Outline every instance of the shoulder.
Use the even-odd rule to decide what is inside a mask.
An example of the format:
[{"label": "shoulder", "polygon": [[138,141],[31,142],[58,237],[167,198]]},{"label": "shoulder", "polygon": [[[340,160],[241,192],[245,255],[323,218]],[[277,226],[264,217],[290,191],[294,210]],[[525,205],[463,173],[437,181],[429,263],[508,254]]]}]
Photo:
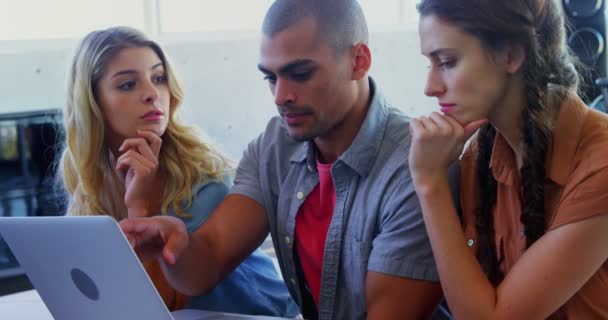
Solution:
[{"label": "shoulder", "polygon": [[193,188],[193,205],[199,202],[206,202],[210,201],[214,199],[221,199],[226,196],[229,190],[230,178],[226,177],[222,179],[209,179],[199,184]]},{"label": "shoulder", "polygon": [[229,192],[229,182],[223,180],[209,179],[195,186],[192,190],[193,195],[191,205],[184,210],[189,215],[186,217],[180,217],[184,222],[189,232],[192,232],[198,228],[208,219],[211,214]]},{"label": "shoulder", "polygon": [[[401,111],[387,104],[385,107],[386,112],[388,113],[385,130],[384,134],[378,142],[380,146],[378,157],[376,161],[376,166],[389,167],[399,167],[400,170],[408,167],[408,155],[411,142],[411,137],[409,128],[411,119]],[[386,165],[386,161],[391,164],[388,166]]]},{"label": "shoulder", "polygon": [[404,113],[400,110],[388,104],[387,103],[386,108],[388,114],[387,125],[385,139],[386,143],[393,144],[406,145],[409,149],[409,145],[411,141],[410,126],[411,118]]},{"label": "shoulder", "polygon": [[[579,131],[574,133],[556,132],[555,149],[559,148],[559,145],[572,145],[572,147],[555,155],[569,160],[563,162],[569,164],[566,171],[570,173],[567,181],[565,185],[565,191],[574,187],[582,187],[589,186],[591,181],[598,180],[598,177],[603,177],[608,169],[608,115],[587,107],[580,100],[566,99],[565,103],[571,106],[565,113],[571,121],[562,121],[577,124]],[[563,139],[563,137],[570,134],[575,134],[574,140],[567,139]],[[608,186],[608,181],[602,186]],[[581,105],[572,106],[577,103]]]},{"label": "shoulder", "polygon": [[585,152],[581,161],[577,163],[564,187],[558,209],[558,215],[563,214],[567,214],[572,217],[576,216],[581,217],[586,217],[599,214],[608,214],[608,173],[608,139],[605,142],[597,146],[598,150],[589,150]]},{"label": "shoulder", "polygon": [[[608,115],[589,108],[587,114],[583,123],[582,132],[577,153],[581,153],[581,164],[587,160],[587,162],[592,161],[600,166],[608,163],[608,161],[605,157],[608,153]],[[592,156],[592,160],[588,158]],[[602,159],[597,158],[602,156]]]},{"label": "shoulder", "polygon": [[408,162],[408,155],[411,141],[409,127],[410,118],[400,111],[383,102],[384,103],[374,105],[373,116],[368,115],[363,127],[356,138],[356,147],[351,146],[344,156],[345,161],[354,168],[364,179],[360,187],[366,188],[366,192],[376,195],[383,208],[382,212],[393,211],[398,204],[402,196],[407,196],[413,191]]},{"label": "shoulder", "polygon": [[[608,155],[608,115],[583,106],[575,110],[581,116],[577,119],[569,119],[580,124],[579,131],[576,141],[556,141],[556,143],[571,144],[570,152],[563,152],[558,155],[566,159],[554,160],[563,166],[566,172],[561,182],[563,189],[555,213],[551,229],[597,215],[608,214]],[[555,148],[560,148],[556,144]],[[559,176],[557,172],[554,174]]]},{"label": "shoulder", "polygon": [[413,184],[409,167],[409,151],[411,143],[410,127],[410,118],[401,111],[392,107],[387,104],[386,109],[388,116],[385,131],[379,143],[380,147],[371,171],[368,177],[371,187],[370,192],[379,196],[380,200],[382,220],[390,219],[396,214],[401,215],[405,212],[409,215],[418,213],[417,207],[418,203]]},{"label": "shoulder", "polygon": [[411,144],[410,121],[412,119],[399,110],[386,103],[385,108],[388,115],[384,134],[379,142],[380,146],[373,168],[371,175],[382,185],[391,190],[402,190],[411,186],[411,177],[409,167],[409,151]]}]

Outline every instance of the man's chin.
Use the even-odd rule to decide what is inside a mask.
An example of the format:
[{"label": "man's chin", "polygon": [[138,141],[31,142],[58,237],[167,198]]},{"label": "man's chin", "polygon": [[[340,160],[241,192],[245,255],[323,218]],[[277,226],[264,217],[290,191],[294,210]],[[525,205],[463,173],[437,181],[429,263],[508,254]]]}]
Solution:
[{"label": "man's chin", "polygon": [[300,142],[312,140],[315,136],[312,134],[307,132],[303,132],[298,130],[289,130],[288,128],[288,133],[290,137],[296,141]]},{"label": "man's chin", "polygon": [[290,134],[290,137],[296,141],[298,142],[302,142],[309,141],[313,139],[314,138],[306,135],[294,135]]}]

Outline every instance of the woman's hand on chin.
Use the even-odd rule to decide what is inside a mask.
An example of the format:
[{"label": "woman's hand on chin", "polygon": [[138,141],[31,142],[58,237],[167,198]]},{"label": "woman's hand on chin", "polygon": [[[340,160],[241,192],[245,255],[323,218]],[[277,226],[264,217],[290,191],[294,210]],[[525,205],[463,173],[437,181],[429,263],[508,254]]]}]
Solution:
[{"label": "woman's hand on chin", "polygon": [[124,179],[125,187],[125,195],[124,200],[129,212],[129,216],[137,216],[148,215],[148,208],[150,203],[153,190],[157,176],[159,164],[158,158],[162,141],[158,135],[150,131],[146,131],[138,130],[139,137],[126,139],[121,146],[119,150],[122,154],[117,160],[116,168]]},{"label": "woman's hand on chin", "polygon": [[458,159],[463,150],[464,145],[474,132],[488,121],[485,119],[474,121],[464,126],[459,123],[452,117],[435,112],[433,112],[430,116],[411,119],[410,125],[411,137],[412,141],[409,153],[409,165],[412,177],[417,191],[422,191],[433,187],[443,181],[447,181],[447,170],[451,163]]}]

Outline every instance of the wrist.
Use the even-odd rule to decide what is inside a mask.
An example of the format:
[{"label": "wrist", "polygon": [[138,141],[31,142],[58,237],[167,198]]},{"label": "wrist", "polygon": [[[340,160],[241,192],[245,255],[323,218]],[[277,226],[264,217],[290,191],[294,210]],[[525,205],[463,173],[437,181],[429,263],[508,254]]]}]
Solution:
[{"label": "wrist", "polygon": [[128,217],[131,218],[148,217],[150,213],[148,209],[144,207],[133,207],[131,208],[127,208],[128,213]]},{"label": "wrist", "polygon": [[413,181],[416,192],[419,197],[432,196],[438,193],[442,189],[449,185],[448,181],[447,172],[444,174],[439,173],[420,176],[414,176]]}]

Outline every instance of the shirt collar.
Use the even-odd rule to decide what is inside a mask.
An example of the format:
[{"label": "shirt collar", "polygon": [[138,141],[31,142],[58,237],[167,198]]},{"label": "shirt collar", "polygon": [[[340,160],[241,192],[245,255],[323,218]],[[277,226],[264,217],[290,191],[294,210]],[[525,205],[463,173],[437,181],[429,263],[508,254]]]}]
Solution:
[{"label": "shirt collar", "polygon": [[[369,76],[370,91],[372,98],[365,118],[357,134],[348,149],[339,157],[337,161],[342,161],[362,176],[366,176],[371,170],[380,149],[388,120],[388,110],[386,101],[380,90],[378,90],[373,79]],[[306,161],[309,169],[316,168],[316,149],[313,141],[309,140],[301,143],[300,147],[294,154],[291,159],[292,162],[302,162]]]},{"label": "shirt collar", "polygon": [[500,183],[511,186],[516,182],[516,178],[518,174],[517,166],[514,153],[510,146],[501,134],[497,132],[494,140],[491,157],[489,165],[495,180]]}]

